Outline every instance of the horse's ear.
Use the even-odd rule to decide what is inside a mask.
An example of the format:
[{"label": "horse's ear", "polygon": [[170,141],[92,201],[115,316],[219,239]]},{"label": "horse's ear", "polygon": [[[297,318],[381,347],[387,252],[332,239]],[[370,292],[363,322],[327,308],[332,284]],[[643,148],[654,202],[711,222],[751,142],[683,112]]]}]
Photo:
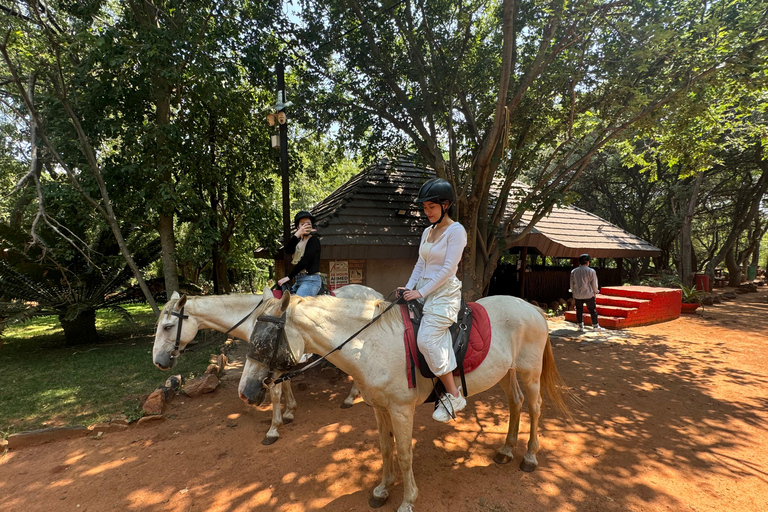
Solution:
[{"label": "horse's ear", "polygon": [[283,294],[280,305],[280,309],[281,313],[286,311],[289,305],[291,296],[290,292],[287,289]]},{"label": "horse's ear", "polygon": [[187,295],[185,294],[181,296],[176,305],[176,308],[180,310],[183,306],[184,307],[187,301]]},{"label": "horse's ear", "polygon": [[170,296],[170,300],[177,300],[181,297],[180,296],[178,292],[179,291],[174,291],[171,297]]},{"label": "horse's ear", "polygon": [[262,295],[263,300],[266,300],[274,298],[274,295],[271,290],[269,286],[265,286],[263,292],[263,297]]}]

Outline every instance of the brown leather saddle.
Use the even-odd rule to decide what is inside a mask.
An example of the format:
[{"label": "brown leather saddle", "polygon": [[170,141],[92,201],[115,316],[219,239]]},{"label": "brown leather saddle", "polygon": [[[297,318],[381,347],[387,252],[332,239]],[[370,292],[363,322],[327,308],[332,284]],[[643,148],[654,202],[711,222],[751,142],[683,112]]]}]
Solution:
[{"label": "brown leather saddle", "polygon": [[[462,299],[457,321],[449,328],[452,338],[452,344],[456,359],[461,381],[464,397],[468,394],[466,383],[463,363],[467,351],[472,324],[472,312],[466,302]],[[418,331],[423,314],[423,305],[417,300],[407,301],[408,314],[411,321],[417,345],[418,368],[424,378],[436,379],[433,391],[425,402],[435,402],[440,394],[444,393],[445,389],[442,383],[434,374],[429,367],[422,353],[418,348]],[[410,366],[414,382],[416,361],[410,360]],[[412,354],[407,355],[412,358]]]}]

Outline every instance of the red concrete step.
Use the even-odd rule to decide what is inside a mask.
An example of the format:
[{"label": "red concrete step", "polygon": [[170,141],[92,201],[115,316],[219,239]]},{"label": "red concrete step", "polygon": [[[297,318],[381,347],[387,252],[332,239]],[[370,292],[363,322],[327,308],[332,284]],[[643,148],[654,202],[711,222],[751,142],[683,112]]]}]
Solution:
[{"label": "red concrete step", "polygon": [[639,308],[651,303],[649,299],[636,299],[627,297],[604,295],[602,293],[596,296],[596,303],[599,305],[605,305],[632,308]]},{"label": "red concrete step", "polygon": [[[680,289],[661,288],[642,286],[622,286],[620,287],[603,287],[600,294],[596,296],[597,309],[599,322],[601,326],[614,329],[658,323],[678,318],[680,314],[682,293]],[[566,311],[565,316],[566,320],[575,322],[576,316],[576,311]],[[586,307],[583,317],[585,324],[590,324],[591,320]]]},{"label": "red concrete step", "polygon": [[676,292],[681,293],[679,289],[662,288],[658,287],[642,286],[614,286],[610,287],[602,287],[599,294],[603,295],[623,297],[638,299],[645,299],[650,300],[654,298]]},{"label": "red concrete step", "polygon": [[[625,307],[614,305],[607,305],[597,304],[596,309],[598,315],[609,316],[622,317],[626,318],[636,316],[639,310],[637,307]],[[588,314],[588,309],[584,305],[584,312]]]},{"label": "red concrete step", "polygon": [[[627,318],[622,317],[598,315],[598,322],[602,327],[610,329],[621,329],[626,327]],[[567,321],[576,322],[576,311],[565,311],[565,318]],[[591,317],[587,312],[583,316],[583,321],[585,325],[592,326]]]}]

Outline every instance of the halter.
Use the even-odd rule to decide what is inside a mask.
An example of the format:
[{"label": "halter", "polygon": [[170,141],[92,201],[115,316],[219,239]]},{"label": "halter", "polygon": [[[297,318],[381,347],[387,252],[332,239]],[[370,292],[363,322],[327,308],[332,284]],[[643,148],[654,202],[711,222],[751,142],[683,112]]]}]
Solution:
[{"label": "halter", "polygon": [[[273,359],[278,352],[280,340],[282,339],[288,346],[287,348],[294,362],[293,370],[289,370],[277,379],[271,379],[271,377],[267,377],[261,382],[265,387],[269,389],[304,372],[317,365],[324,360],[334,352],[342,349],[347,343],[353,339],[382,316],[393,307],[398,304],[400,300],[391,303],[387,308],[340,344],[325,355],[299,368],[295,367],[295,359],[288,343],[285,331],[286,313],[279,317],[264,315],[258,317],[258,322],[269,322],[277,324],[279,327],[277,340],[276,338],[273,351]],[[269,371],[276,371],[270,362]]]}]

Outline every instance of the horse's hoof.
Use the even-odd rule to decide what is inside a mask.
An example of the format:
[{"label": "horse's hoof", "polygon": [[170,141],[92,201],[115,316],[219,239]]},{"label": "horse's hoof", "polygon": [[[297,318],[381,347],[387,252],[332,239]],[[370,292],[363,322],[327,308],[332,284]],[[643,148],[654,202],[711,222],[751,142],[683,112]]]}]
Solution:
[{"label": "horse's hoof", "polygon": [[501,464],[505,464],[509,463],[512,459],[512,457],[505,454],[499,452],[495,455],[493,459],[495,463]]},{"label": "horse's hoof", "polygon": [[340,407],[343,409],[347,409],[352,407],[354,405],[351,403],[343,402]]},{"label": "horse's hoof", "polygon": [[379,508],[383,506],[386,502],[388,498],[388,496],[381,498],[372,495],[369,499],[369,507],[372,508]]},{"label": "horse's hoof", "polygon": [[287,418],[283,417],[283,425],[287,425],[293,422],[294,420],[294,418]]},{"label": "horse's hoof", "polygon": [[527,460],[523,460],[520,465],[520,469],[525,472],[533,472],[537,467],[537,465],[526,461]]},{"label": "horse's hoof", "polygon": [[262,444],[265,445],[270,445],[276,442],[279,438],[278,436],[270,437],[272,436],[267,436],[263,439]]}]

